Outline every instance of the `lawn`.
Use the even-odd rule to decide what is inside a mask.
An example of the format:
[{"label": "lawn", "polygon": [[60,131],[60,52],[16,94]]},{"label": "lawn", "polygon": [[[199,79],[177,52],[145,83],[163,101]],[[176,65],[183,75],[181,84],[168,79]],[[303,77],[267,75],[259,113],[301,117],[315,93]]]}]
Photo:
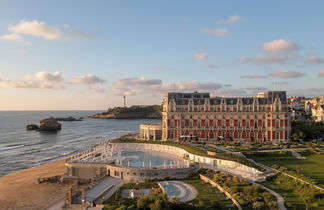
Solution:
[{"label": "lawn", "polygon": [[270,166],[273,165],[284,166],[290,171],[297,173],[302,174],[315,180],[319,183],[316,184],[324,189],[324,155],[315,153],[308,151],[303,152],[299,152],[307,159],[303,160],[296,159],[294,156],[292,156],[290,152],[274,152],[250,154],[247,153],[247,157],[253,159],[257,162],[260,162]]},{"label": "lawn", "polygon": [[258,183],[273,190],[279,194],[283,197],[285,201],[285,205],[287,209],[305,209],[305,205],[303,201],[296,195],[292,192],[294,191],[285,186],[281,184],[276,183],[273,179],[272,181],[268,181],[260,183]]}]

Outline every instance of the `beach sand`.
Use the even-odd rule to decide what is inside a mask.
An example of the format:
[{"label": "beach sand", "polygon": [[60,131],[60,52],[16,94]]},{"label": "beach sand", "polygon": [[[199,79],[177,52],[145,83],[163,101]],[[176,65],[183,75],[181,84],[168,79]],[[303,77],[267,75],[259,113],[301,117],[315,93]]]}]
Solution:
[{"label": "beach sand", "polygon": [[37,184],[36,182],[38,178],[64,174],[68,170],[64,164],[66,160],[61,160],[53,162],[33,168],[28,169],[7,175],[0,178],[0,209],[22,209],[26,210],[33,209],[38,210],[45,209],[51,206],[64,199],[68,186],[61,186],[53,184]]}]

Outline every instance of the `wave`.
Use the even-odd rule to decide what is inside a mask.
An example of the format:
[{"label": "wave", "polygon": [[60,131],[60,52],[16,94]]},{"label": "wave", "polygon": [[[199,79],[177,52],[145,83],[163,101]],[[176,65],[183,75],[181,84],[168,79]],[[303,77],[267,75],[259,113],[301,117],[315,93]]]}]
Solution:
[{"label": "wave", "polygon": [[20,144],[16,145],[9,145],[4,147],[0,147],[0,152],[9,151],[9,150],[13,150],[24,147],[26,145]]},{"label": "wave", "polygon": [[54,156],[43,158],[35,161],[34,164],[35,165],[40,165],[47,162],[58,159],[65,157],[67,157],[73,154],[74,153],[78,152],[78,150],[73,150],[75,151],[72,151],[61,154]]},{"label": "wave", "polygon": [[45,151],[52,150],[58,148],[64,147],[64,145],[60,144],[59,145],[55,145],[47,148],[40,149],[39,151]]}]

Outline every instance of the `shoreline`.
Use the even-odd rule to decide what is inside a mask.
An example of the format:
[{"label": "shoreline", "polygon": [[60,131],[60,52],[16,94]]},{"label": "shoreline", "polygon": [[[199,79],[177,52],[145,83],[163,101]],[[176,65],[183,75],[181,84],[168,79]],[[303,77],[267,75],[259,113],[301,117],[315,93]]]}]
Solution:
[{"label": "shoreline", "polygon": [[0,202],[1,208],[6,209],[45,209],[60,201],[64,199],[66,191],[69,187],[68,185],[44,184],[37,184],[37,179],[41,177],[46,177],[64,174],[68,171],[65,165],[65,158],[38,166],[5,175],[5,176],[0,177]]},{"label": "shoreline", "polygon": [[[24,169],[10,173],[0,177],[0,203],[1,209],[10,209],[14,210],[18,209],[33,210],[46,209],[56,204],[64,199],[67,191],[71,185],[45,184],[37,184],[37,179],[43,177],[48,177],[58,175],[62,175],[67,172],[67,168],[65,164],[68,159],[73,156],[73,154],[67,155],[69,156],[59,158],[55,160],[36,166],[30,168]],[[124,137],[130,135],[130,133],[114,138],[115,139],[119,139]],[[90,149],[94,147],[99,144],[98,143],[91,145]],[[76,153],[76,154],[86,150],[86,147],[85,149]],[[111,141],[112,139],[110,139],[105,141]]]}]

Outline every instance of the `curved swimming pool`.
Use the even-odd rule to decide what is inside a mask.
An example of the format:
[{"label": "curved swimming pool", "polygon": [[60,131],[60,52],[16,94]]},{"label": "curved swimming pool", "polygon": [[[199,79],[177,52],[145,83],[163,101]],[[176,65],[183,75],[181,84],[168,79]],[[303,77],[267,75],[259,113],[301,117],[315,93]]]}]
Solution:
[{"label": "curved swimming pool", "polygon": [[174,164],[174,159],[168,157],[157,153],[158,152],[142,151],[126,151],[121,154],[122,157],[126,157],[124,161],[122,163],[123,166],[142,167],[146,167],[150,166],[154,167],[155,166],[161,166],[165,164],[167,165]]}]

